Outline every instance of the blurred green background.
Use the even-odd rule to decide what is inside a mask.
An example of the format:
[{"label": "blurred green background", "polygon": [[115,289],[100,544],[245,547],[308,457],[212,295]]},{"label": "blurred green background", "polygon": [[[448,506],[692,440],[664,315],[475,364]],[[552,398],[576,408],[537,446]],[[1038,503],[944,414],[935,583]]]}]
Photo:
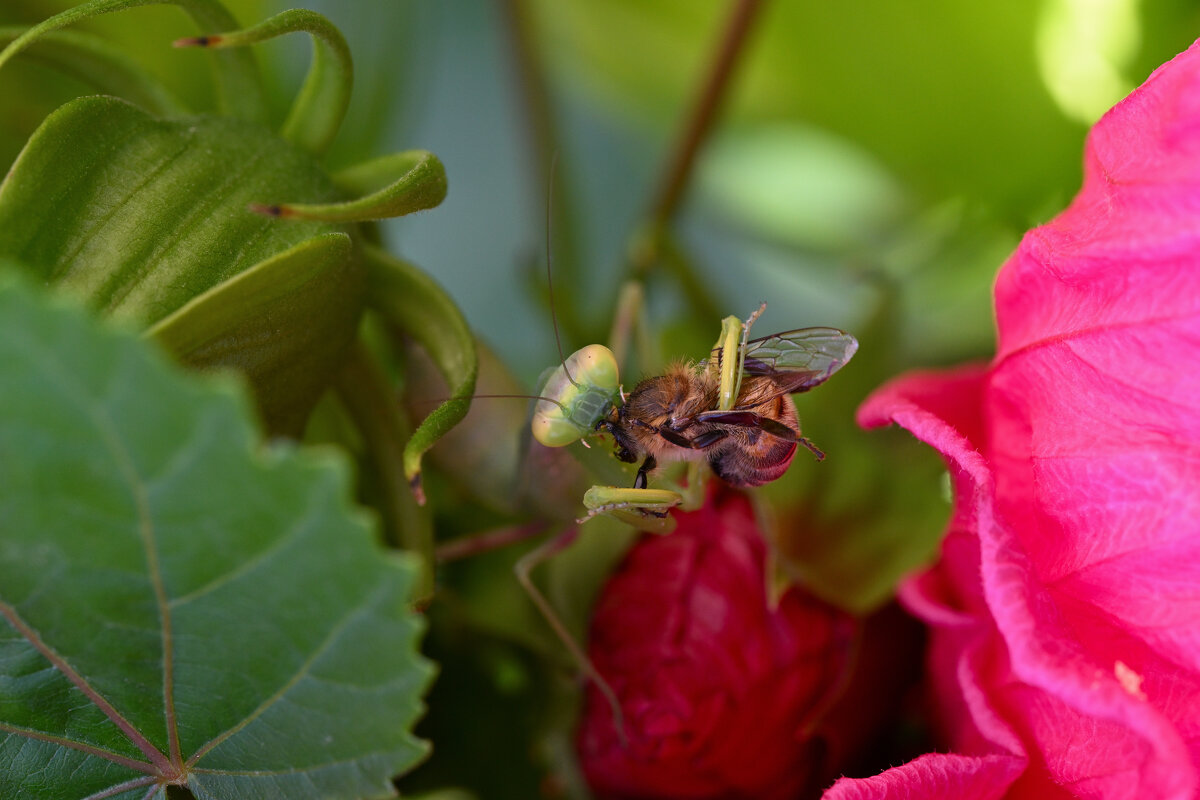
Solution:
[{"label": "blurred green background", "polygon": [[[994,274],[1025,230],[1054,216],[1078,189],[1084,136],[1091,122],[1200,34],[1200,7],[1184,0],[1015,0],[1005,3],[865,1],[845,4],[766,1],[748,39],[723,110],[699,154],[673,233],[674,267],[659,265],[646,276],[649,330],[659,358],[699,358],[716,336],[721,315],[745,316],[764,299],[770,304],[757,333],[828,324],[857,334],[863,346],[855,361],[825,387],[797,400],[806,433],[830,455],[820,466],[800,456],[786,477],[764,489],[765,522],[794,578],[846,607],[865,612],[887,601],[898,578],[932,558],[948,510],[940,462],[900,431],[860,432],[853,411],[869,391],[903,370],[989,358],[994,337],[990,292]],[[552,225],[556,303],[567,350],[606,338],[629,252],[724,27],[731,3],[684,0],[309,0],[345,33],[356,61],[356,84],[349,118],[328,160],[335,167],[394,150],[422,147],[439,154],[449,174],[450,196],[438,209],[381,225],[389,246],[437,277],[522,391],[536,391],[536,377],[557,359],[545,290],[548,172],[553,152],[559,160]],[[512,553],[452,564],[442,575],[449,600],[433,608],[429,649],[444,665],[422,733],[435,742],[435,757],[404,784],[419,789],[461,784],[484,797],[554,796],[572,783],[569,770],[546,777],[568,747],[571,683],[560,681],[563,661],[511,578]],[[205,53],[171,49],[171,40],[194,32],[178,9],[148,7],[89,23],[150,67],[198,110],[212,101]],[[443,452],[444,477],[432,476],[432,506],[443,538],[530,519],[533,501],[497,502],[513,464],[464,466]],[[0,163],[7,165],[44,115],[87,86],[26,59],[0,72]],[[525,410],[518,401],[479,401],[469,436],[443,448],[517,451]],[[294,36],[256,49],[281,120],[309,62],[308,41]],[[585,543],[550,571],[550,589],[574,586],[583,596],[568,613],[577,630],[586,615],[586,598],[611,561],[613,548]],[[74,2],[4,0],[0,24],[31,24]],[[243,25],[293,5],[276,0],[226,0]],[[535,500],[553,505],[559,490],[545,477],[533,479]],[[410,386],[416,400],[436,400],[438,387]]]}]

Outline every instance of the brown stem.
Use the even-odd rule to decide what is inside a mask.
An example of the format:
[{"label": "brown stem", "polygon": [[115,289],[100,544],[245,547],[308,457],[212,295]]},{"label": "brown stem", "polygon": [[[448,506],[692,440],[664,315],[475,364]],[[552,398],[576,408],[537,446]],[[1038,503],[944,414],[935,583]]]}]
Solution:
[{"label": "brown stem", "polygon": [[725,26],[715,59],[666,163],[649,218],[654,229],[660,230],[669,224],[688,185],[698,150],[707,137],[717,113],[728,92],[739,56],[744,52],[749,31],[763,4],[763,0],[733,0],[733,10]]},{"label": "brown stem", "polygon": [[543,534],[548,526],[545,521],[535,521],[524,525],[508,526],[474,535],[462,536],[437,547],[435,551],[435,562],[442,563],[452,561],[492,551]]}]

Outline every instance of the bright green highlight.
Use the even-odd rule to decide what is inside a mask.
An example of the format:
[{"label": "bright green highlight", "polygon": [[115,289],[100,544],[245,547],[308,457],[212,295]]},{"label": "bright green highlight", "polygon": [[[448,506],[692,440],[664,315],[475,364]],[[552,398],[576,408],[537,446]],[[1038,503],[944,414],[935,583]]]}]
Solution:
[{"label": "bright green highlight", "polygon": [[1035,42],[1039,69],[1048,91],[1063,112],[1077,121],[1090,125],[1135,87],[1125,75],[1140,46],[1139,0],[1051,0],[1043,5]]}]

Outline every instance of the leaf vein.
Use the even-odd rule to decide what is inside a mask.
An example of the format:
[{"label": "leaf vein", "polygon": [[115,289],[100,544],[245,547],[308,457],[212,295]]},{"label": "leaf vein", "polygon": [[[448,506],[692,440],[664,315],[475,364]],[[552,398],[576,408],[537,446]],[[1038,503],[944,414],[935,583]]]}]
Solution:
[{"label": "leaf vein", "polygon": [[[156,593],[160,615],[169,612],[163,604],[161,575],[157,575],[157,557],[151,538],[153,533],[146,497],[131,455],[123,445],[114,420],[100,407],[88,403],[89,391],[76,375],[62,368],[59,354],[32,336],[28,341],[30,367],[61,388],[65,396],[75,399],[85,417],[90,420],[106,449],[110,454],[119,473],[126,482],[137,511],[138,534],[147,550],[148,568]],[[120,713],[55,651],[42,641],[35,630],[23,621],[12,606],[0,600],[0,610],[21,633],[96,704],[163,773],[170,771],[170,764],[154,744]],[[164,664],[167,677],[164,681],[164,695],[170,700],[170,682],[169,617],[159,617],[164,631]],[[167,731],[174,752],[178,750],[177,733],[170,724]],[[168,705],[168,720],[173,721],[172,710]]]},{"label": "leaf vein", "polygon": [[134,770],[152,775],[156,773],[156,765],[149,762],[140,761],[91,744],[22,727],[0,721],[0,731],[6,731],[27,740],[44,742],[68,748],[121,765]]},{"label": "leaf vein", "polygon": [[375,606],[388,591],[389,585],[386,574],[382,574],[374,588],[361,604],[351,610],[331,628],[329,633],[308,658],[302,663],[293,676],[286,681],[245,718],[199,748],[187,763],[188,769],[194,769],[194,765],[205,755],[233,735],[246,727],[283,699],[287,693],[307,677],[315,663],[330,650],[353,621],[373,610]]},{"label": "leaf vein", "polygon": [[[114,291],[110,298],[109,308],[113,308],[138,287],[142,280],[158,271],[198,224],[197,220],[211,220],[216,212],[229,205],[229,196],[244,183],[246,174],[251,173],[267,154],[271,146],[269,141],[264,141],[256,152],[242,165],[240,170],[230,170],[220,183],[207,192],[204,197],[190,206],[184,217],[176,222],[170,234],[164,234],[157,237],[157,246],[154,252],[147,255],[143,264],[125,283],[120,291]],[[269,226],[272,220],[264,216],[259,227],[259,234]],[[229,263],[236,272],[237,261],[230,259]],[[245,208],[232,213],[253,213]],[[184,152],[180,150],[176,156]]]},{"label": "leaf vein", "polygon": [[[72,271],[72,263],[79,254],[100,231],[105,223],[110,220],[161,173],[174,158],[188,146],[185,142],[175,153],[164,155],[153,168],[145,171],[140,181],[131,187],[123,198],[113,203],[107,213],[93,219],[90,225],[80,231],[73,246],[60,257],[58,270],[51,276],[52,280],[59,281]],[[128,147],[128,141],[123,141],[112,149],[113,154]]]},{"label": "leaf vein", "polygon": [[173,598],[170,602],[172,608],[180,607],[216,590],[245,575],[253,572],[288,546],[298,537],[312,527],[312,520],[308,518],[298,518],[284,534],[276,538],[272,545],[254,556],[245,560],[237,567],[217,577],[205,584],[184,595]]},{"label": "leaf vein", "polygon": [[81,800],[102,800],[105,798],[116,796],[132,789],[147,785],[151,786],[153,790],[157,790],[158,779],[154,776],[148,776],[134,779],[124,783],[115,785],[95,793],[84,798]]}]

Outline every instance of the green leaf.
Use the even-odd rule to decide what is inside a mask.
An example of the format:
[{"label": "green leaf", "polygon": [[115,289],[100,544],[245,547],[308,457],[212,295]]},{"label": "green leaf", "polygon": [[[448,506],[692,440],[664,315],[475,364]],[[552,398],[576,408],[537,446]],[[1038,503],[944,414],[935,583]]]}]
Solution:
[{"label": "green leaf", "polygon": [[[218,0],[92,0],[69,9],[34,26],[0,52],[0,67],[15,55],[48,33],[93,17],[144,6],[163,5],[176,5],[186,12],[205,34],[236,28],[235,20]],[[266,117],[266,106],[262,86],[254,61],[248,52],[234,50],[214,55],[214,72],[220,108],[230,114],[246,120],[261,121]]]},{"label": "green leaf", "polygon": [[250,202],[278,196],[330,199],[339,195],[312,157],[259,126],[211,116],[162,121],[115,97],[87,97],[72,101],[53,113],[33,136],[0,188],[0,254],[22,261],[39,280],[65,288],[105,314],[141,325],[160,323],[171,348],[192,364],[234,366],[250,376],[263,417],[273,434],[295,434],[332,376],[356,330],[363,303],[364,273],[353,254],[348,227],[305,221],[271,219],[249,211]]},{"label": "green leaf", "polygon": [[49,117],[33,136],[0,187],[0,252],[34,266],[40,278],[88,298],[88,304],[116,317],[150,325],[221,282],[313,236],[344,228],[310,222],[273,220],[248,211],[249,203],[280,196],[331,199],[337,195],[316,161],[259,126],[232,119],[205,116],[161,121],[122,100],[109,97],[84,97],[66,104]]},{"label": "green leaf", "polygon": [[226,367],[237,369],[252,383],[256,400],[272,431],[296,435],[328,383],[328,376],[342,366],[360,313],[364,286],[363,273],[353,258],[351,237],[341,233],[327,233],[296,245],[199,296],[151,328],[148,333],[187,364],[203,368]]},{"label": "green leaf", "polygon": [[[93,34],[70,31],[57,31],[44,35],[33,44],[26,55],[31,59],[38,60],[96,88],[99,92],[119,96],[149,111],[165,115],[182,115],[186,109],[173,95],[142,68],[140,64],[121,50]],[[0,29],[0,47],[7,45],[24,32],[25,28],[5,27]]]},{"label": "green leaf", "polygon": [[405,606],[414,570],[409,562],[381,552],[366,521],[349,503],[346,465],[326,452],[261,447],[247,417],[246,402],[226,385],[182,376],[129,334],[109,332],[72,311],[35,301],[26,289],[0,285],[0,550],[0,793],[4,798],[165,797],[167,784],[185,785],[197,798],[385,796],[391,793],[390,777],[419,761],[426,748],[409,733],[432,670],[413,648],[422,623]]},{"label": "green leaf", "polygon": [[309,32],[312,36],[314,49],[312,66],[281,131],[282,138],[316,155],[322,155],[332,142],[340,127],[349,103],[353,79],[353,67],[349,48],[342,34],[324,16],[305,9],[290,9],[247,29],[228,33],[182,39],[176,42],[177,47],[198,45],[210,48],[238,47],[259,43],[291,32]]}]

